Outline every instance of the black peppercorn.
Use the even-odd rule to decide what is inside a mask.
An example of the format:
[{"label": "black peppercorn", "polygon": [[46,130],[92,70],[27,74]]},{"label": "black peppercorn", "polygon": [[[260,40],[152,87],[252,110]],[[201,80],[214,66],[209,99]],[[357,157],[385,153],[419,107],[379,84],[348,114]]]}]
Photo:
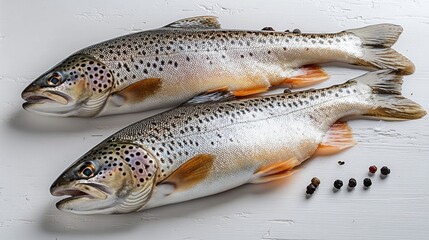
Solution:
[{"label": "black peppercorn", "polygon": [[352,188],[356,187],[357,183],[356,179],[352,178],[350,178],[348,184],[349,187]]},{"label": "black peppercorn", "polygon": [[343,181],[342,181],[338,179],[334,182],[334,186],[336,189],[340,189],[343,185]]},{"label": "black peppercorn", "polygon": [[383,166],[380,170],[380,171],[382,175],[386,175],[390,174],[390,170],[387,166]]},{"label": "black peppercorn", "polygon": [[370,187],[372,184],[372,182],[370,178],[365,178],[363,181],[364,186],[366,187]]},{"label": "black peppercorn", "polygon": [[312,194],[315,192],[316,188],[317,187],[312,184],[310,184],[307,186],[306,193],[311,195]]}]

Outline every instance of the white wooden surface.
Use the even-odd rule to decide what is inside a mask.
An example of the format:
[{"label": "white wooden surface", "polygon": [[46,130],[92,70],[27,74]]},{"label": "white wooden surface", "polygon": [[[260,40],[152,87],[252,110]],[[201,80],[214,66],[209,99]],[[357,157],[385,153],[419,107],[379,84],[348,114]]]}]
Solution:
[{"label": "white wooden surface", "polygon": [[[351,122],[359,145],[337,156],[314,158],[302,166],[300,171],[285,181],[274,185],[246,186],[214,196],[134,214],[106,216],[81,216],[62,213],[55,208],[54,203],[59,200],[49,195],[49,185],[69,164],[100,141],[121,128],[150,114],[134,114],[94,119],[67,119],[43,117],[28,113],[21,109],[20,93],[27,84],[40,74],[76,50],[91,44],[120,35],[161,26],[179,18],[200,15],[217,15],[225,28],[260,29],[268,25],[280,30],[299,28],[305,32],[330,32],[384,22],[400,24],[405,30],[395,48],[415,62],[417,70],[414,75],[405,77],[404,94],[429,109],[428,74],[429,2],[424,0],[338,1],[334,0],[246,1],[211,0],[117,1],[58,1],[54,0],[32,1],[16,0],[12,1],[0,0],[0,187],[0,239],[429,239],[429,158],[429,117],[417,121],[395,122],[356,120]],[[367,176],[367,167],[372,164],[388,165],[393,173],[384,181],[377,175],[373,177],[373,186],[366,191],[362,189],[361,180]],[[330,64],[327,69],[334,77],[319,86],[329,86],[360,74],[364,71],[336,67]],[[351,177],[358,179],[360,184],[352,193],[344,189],[336,193],[332,192],[332,183],[337,177],[346,181]],[[307,200],[304,195],[305,188],[312,176],[318,176],[323,182],[313,197]],[[342,167],[336,163],[340,160],[347,162]]]}]

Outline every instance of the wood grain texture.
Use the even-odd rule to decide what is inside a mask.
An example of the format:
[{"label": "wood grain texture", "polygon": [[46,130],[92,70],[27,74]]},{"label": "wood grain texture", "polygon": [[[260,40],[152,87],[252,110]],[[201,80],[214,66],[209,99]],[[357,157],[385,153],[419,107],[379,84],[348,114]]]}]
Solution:
[{"label": "wood grain texture", "polygon": [[[384,22],[399,24],[404,27],[404,32],[394,48],[408,57],[416,64],[416,73],[404,79],[403,94],[429,109],[428,80],[429,69],[427,61],[429,30],[429,2],[424,0],[336,1],[331,0],[249,1],[206,0],[184,1],[175,0],[155,1],[53,1],[0,0],[0,144],[1,153],[0,196],[0,239],[261,239],[426,239],[429,235],[429,187],[427,183],[429,166],[429,117],[417,121],[395,122],[356,120],[350,122],[358,144],[349,150],[337,155],[312,159],[302,166],[300,171],[284,181],[270,185],[246,186],[207,198],[159,208],[136,214],[107,216],[80,216],[63,213],[55,209],[54,202],[59,200],[49,195],[49,185],[71,162],[110,134],[129,124],[160,111],[90,119],[64,119],[35,116],[21,109],[20,92],[30,81],[73,52],[88,45],[120,35],[162,26],[179,18],[200,15],[217,15],[225,28],[260,29],[269,25],[279,30],[300,28],[303,32],[332,32]],[[316,87],[331,85],[359,75],[365,71],[327,65],[326,70],[334,77]],[[366,191],[361,188],[368,166],[373,164],[390,166],[392,173],[387,179],[380,179],[377,175],[373,177],[373,186]],[[332,183],[336,178],[346,180],[354,176],[360,185],[353,191],[342,190],[336,193],[332,193]],[[313,176],[317,176],[323,181],[313,197],[305,199],[305,187]],[[342,167],[336,163],[340,160],[347,162]]]}]

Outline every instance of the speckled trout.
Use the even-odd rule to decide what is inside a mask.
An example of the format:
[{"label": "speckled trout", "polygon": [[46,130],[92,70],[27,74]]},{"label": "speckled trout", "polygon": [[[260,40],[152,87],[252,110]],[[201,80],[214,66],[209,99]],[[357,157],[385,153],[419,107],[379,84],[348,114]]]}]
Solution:
[{"label": "speckled trout", "polygon": [[[81,214],[97,214],[126,213],[189,200],[218,193],[248,183],[263,183],[284,178],[294,171],[293,169],[311,156],[319,154],[332,154],[354,145],[351,130],[345,122],[336,122],[341,118],[352,115],[391,120],[417,119],[427,114],[420,106],[400,94],[402,78],[384,71],[370,73],[342,84],[322,89],[226,101],[219,94],[217,101],[195,104],[191,102],[179,107],[143,120],[129,126],[114,134],[84,155],[63,172],[51,187],[50,191],[55,196],[71,195],[56,204],[60,210]],[[200,95],[198,102],[205,98],[213,100],[212,94]]]},{"label": "speckled trout", "polygon": [[271,86],[280,85],[291,87],[299,87],[311,85],[326,79],[328,75],[318,67],[310,64],[330,62],[342,62],[372,68],[394,69],[406,74],[414,72],[414,64],[389,47],[396,42],[402,30],[400,26],[389,24],[382,24],[344,31],[333,34],[303,34],[268,31],[223,30],[215,17],[195,17],[174,22],[158,29],[131,34],[103,42],[78,51],[35,80],[23,91],[22,96],[25,101],[23,107],[30,111],[48,115],[89,117],[134,112],[166,107],[176,106],[201,93],[225,89],[237,96],[244,96],[267,91]]}]

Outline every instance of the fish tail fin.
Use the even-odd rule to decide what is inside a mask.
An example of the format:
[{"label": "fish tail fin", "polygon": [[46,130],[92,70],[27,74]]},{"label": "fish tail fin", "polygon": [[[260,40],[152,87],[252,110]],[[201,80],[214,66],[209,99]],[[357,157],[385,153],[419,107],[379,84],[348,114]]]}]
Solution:
[{"label": "fish tail fin", "polygon": [[379,71],[371,72],[353,80],[359,83],[364,84],[370,87],[371,95],[368,100],[371,107],[368,110],[364,115],[373,118],[387,120],[407,120],[420,118],[426,115],[426,111],[420,105],[409,99],[408,99],[401,95],[402,76],[394,74],[394,71],[390,70],[381,70]]},{"label": "fish tail fin", "polygon": [[362,42],[363,52],[363,56],[358,59],[354,64],[379,69],[388,69],[397,70],[399,73],[408,75],[414,73],[415,67],[411,61],[401,54],[390,48],[398,39],[403,30],[402,26],[391,24],[378,24],[360,28],[347,30],[344,32],[350,33],[360,38]]}]

